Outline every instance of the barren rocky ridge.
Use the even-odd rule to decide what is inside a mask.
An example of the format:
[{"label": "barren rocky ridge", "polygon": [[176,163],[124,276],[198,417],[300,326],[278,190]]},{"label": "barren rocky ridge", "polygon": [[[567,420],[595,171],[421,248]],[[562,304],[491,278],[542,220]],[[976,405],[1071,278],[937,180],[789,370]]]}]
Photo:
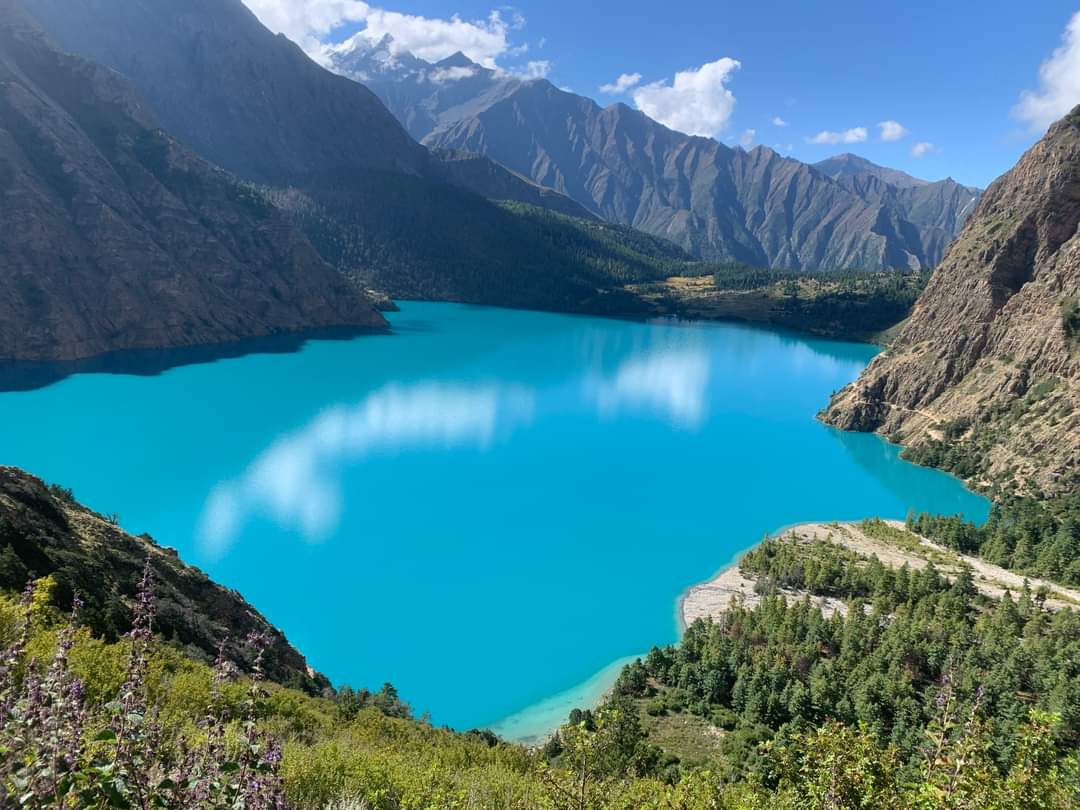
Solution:
[{"label": "barren rocky ridge", "polygon": [[916,446],[916,456],[956,470],[977,485],[1049,494],[1071,491],[1080,482],[1080,339],[1073,314],[1080,300],[1080,111],[1079,107],[1050,130],[1011,171],[993,185],[936,272],[908,322],[889,349],[876,359],[856,382],[836,395],[823,418],[839,428],[880,432],[893,440]]}]

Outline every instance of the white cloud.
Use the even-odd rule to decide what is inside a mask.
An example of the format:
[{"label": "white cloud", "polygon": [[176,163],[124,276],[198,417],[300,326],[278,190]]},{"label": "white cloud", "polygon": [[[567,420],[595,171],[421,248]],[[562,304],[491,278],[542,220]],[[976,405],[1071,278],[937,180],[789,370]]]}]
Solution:
[{"label": "white cloud", "polygon": [[643,75],[639,73],[625,73],[620,75],[616,81],[612,83],[603,85],[599,88],[600,92],[611,95],[620,95],[625,93],[632,88],[640,84]]},{"label": "white cloud", "polygon": [[520,79],[531,80],[547,78],[551,71],[552,65],[549,61],[543,60],[529,61],[523,68],[514,69],[509,72]]},{"label": "white cloud", "polygon": [[492,11],[486,19],[467,21],[455,15],[449,19],[429,18],[390,11],[372,6],[360,0],[244,0],[251,9],[267,27],[291,38],[316,60],[325,61],[327,50],[326,37],[341,25],[352,23],[367,23],[362,33],[366,38],[377,41],[389,34],[393,40],[392,50],[396,53],[406,51],[428,61],[439,61],[459,51],[474,61],[492,69],[500,56],[520,53],[522,49],[511,46],[510,35],[524,26],[524,19],[514,12],[508,20],[500,10]]},{"label": "white cloud", "polygon": [[726,126],[733,112],[737,100],[725,84],[742,65],[737,61],[727,57],[697,68],[677,73],[673,83],[657,82],[637,88],[633,93],[634,102],[642,112],[672,129],[692,135],[716,137]]},{"label": "white cloud", "polygon": [[1029,123],[1033,130],[1044,130],[1080,103],[1080,12],[1077,12],[1068,23],[1060,47],[1041,65],[1039,73],[1039,90],[1022,92],[1020,101],[1013,109],[1013,116]]},{"label": "white cloud", "polygon": [[878,124],[880,131],[880,140],[884,142],[891,142],[901,140],[909,134],[908,130],[899,122],[892,120],[888,120]]},{"label": "white cloud", "polygon": [[496,59],[510,50],[509,33],[521,26],[518,20],[506,22],[498,11],[491,12],[487,19],[470,22],[455,16],[448,20],[421,17],[372,8],[366,19],[365,35],[377,41],[387,35],[392,36],[396,48],[409,52],[422,59],[433,62],[439,61],[460,51],[472,60],[489,68],[496,68]]},{"label": "white cloud", "polygon": [[475,76],[477,72],[477,68],[464,66],[455,66],[451,67],[437,69],[429,73],[428,78],[433,82],[441,84],[443,83],[457,81]]},{"label": "white cloud", "polygon": [[267,28],[277,33],[282,33],[298,44],[312,56],[320,57],[324,49],[322,40],[336,28],[344,24],[364,21],[371,11],[371,7],[360,0],[243,0]]},{"label": "white cloud", "polygon": [[784,128],[788,126],[788,122],[779,116],[775,116],[772,120],[772,124],[777,127]]},{"label": "white cloud", "polygon": [[745,148],[748,148],[753,145],[757,134],[755,129],[746,129],[739,138],[739,144]]},{"label": "white cloud", "polygon": [[912,157],[919,159],[924,157],[937,151],[934,144],[927,142],[921,142],[913,145],[911,152]]},{"label": "white cloud", "polygon": [[868,141],[868,132],[866,128],[862,127],[856,127],[841,132],[835,131],[823,131],[811,137],[805,139],[808,144],[826,145],[849,144],[862,143]]}]

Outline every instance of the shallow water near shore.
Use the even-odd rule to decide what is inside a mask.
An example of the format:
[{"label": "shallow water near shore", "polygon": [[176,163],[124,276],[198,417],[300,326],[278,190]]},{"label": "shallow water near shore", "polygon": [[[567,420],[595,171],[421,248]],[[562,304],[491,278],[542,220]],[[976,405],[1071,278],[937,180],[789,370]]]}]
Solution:
[{"label": "shallow water near shore", "polygon": [[0,393],[0,460],[72,488],[78,498],[101,513],[117,513],[129,532],[146,532],[251,601],[334,682],[376,688],[391,680],[416,711],[459,729],[491,725],[514,737],[535,737],[575,700],[595,700],[614,676],[612,663],[676,639],[675,603],[685,588],[704,580],[767,533],[800,522],[904,517],[912,509],[985,518],[989,505],[949,476],[900,461],[898,449],[873,436],[838,433],[814,420],[832,392],[853,379],[877,351],[872,346],[826,341],[734,324],[640,323],[442,304],[407,303],[390,318],[396,334],[308,342],[292,353],[256,354],[175,368],[153,377],[81,373],[40,389]]}]

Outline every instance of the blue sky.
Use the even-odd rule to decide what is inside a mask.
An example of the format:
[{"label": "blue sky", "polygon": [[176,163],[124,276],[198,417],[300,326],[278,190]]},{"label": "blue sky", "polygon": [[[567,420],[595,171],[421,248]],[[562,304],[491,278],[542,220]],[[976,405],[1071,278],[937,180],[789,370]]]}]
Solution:
[{"label": "blue sky", "polygon": [[[391,0],[370,4],[354,0],[245,0],[271,28],[284,31],[314,53],[318,41],[337,41],[361,28],[390,32],[430,57],[461,45],[473,58],[512,71],[546,74],[554,83],[607,104],[619,100],[637,106],[675,128],[709,134],[728,143],[764,144],[811,162],[846,150],[932,180],[948,176],[982,187],[1007,170],[1066,105],[1080,102],[1080,1],[914,0],[892,4],[862,0],[744,2],[669,0],[660,4],[621,0],[519,0],[512,6],[474,0]],[[639,73],[641,78],[624,94],[602,93],[600,87]],[[680,71],[682,92],[670,92]],[[1034,96],[1018,108],[1025,92]]]}]

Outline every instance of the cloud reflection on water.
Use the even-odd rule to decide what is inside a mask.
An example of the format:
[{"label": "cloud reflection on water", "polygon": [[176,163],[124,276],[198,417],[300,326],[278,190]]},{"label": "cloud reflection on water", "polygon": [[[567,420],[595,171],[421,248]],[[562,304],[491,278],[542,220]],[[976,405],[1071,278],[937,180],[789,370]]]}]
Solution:
[{"label": "cloud reflection on water", "polygon": [[[278,439],[253,460],[240,478],[217,485],[208,498],[199,524],[199,539],[205,553],[214,558],[226,553],[252,518],[264,515],[286,530],[295,532],[310,543],[331,537],[340,525],[344,501],[342,486],[343,467],[380,451],[423,450],[472,446],[483,449],[532,421],[538,411],[555,410],[565,386],[554,385],[548,393],[523,386],[504,384],[433,383],[410,386],[390,385],[373,393],[356,406],[337,406],[321,412],[309,424]],[[604,367],[603,355],[619,360],[613,371],[592,371],[570,385],[574,397],[583,396],[585,408],[595,408],[602,419],[630,409],[656,414],[685,429],[700,426],[707,418],[707,397],[711,358],[701,345],[667,337],[658,329],[645,344],[602,346],[596,361],[585,366]]]},{"label": "cloud reflection on water", "polygon": [[432,385],[389,386],[374,393],[355,407],[339,406],[324,411],[305,427],[279,439],[255,459],[239,479],[218,485],[210,494],[200,522],[199,535],[203,550],[212,556],[224,555],[251,516],[265,513],[284,528],[299,532],[309,543],[325,539],[338,528],[342,509],[341,466],[382,450],[474,446],[483,448],[491,444],[500,429],[509,429],[532,418],[534,393],[526,389],[495,386]]},{"label": "cloud reflection on water", "polygon": [[629,409],[647,409],[666,414],[671,421],[684,428],[699,427],[707,418],[707,393],[710,374],[709,356],[704,350],[662,350],[630,358],[621,365],[613,377],[590,380],[585,387],[605,417]]}]

